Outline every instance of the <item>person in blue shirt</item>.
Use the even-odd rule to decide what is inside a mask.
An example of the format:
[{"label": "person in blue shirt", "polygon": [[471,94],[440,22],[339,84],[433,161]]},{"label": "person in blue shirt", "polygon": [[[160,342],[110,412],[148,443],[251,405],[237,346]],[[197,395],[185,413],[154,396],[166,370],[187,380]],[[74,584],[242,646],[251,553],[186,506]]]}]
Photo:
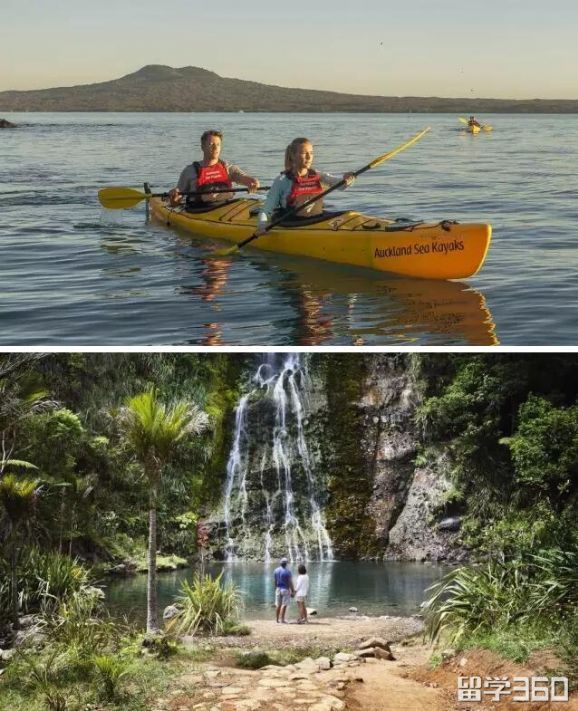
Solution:
[{"label": "person in blue shirt", "polygon": [[276,623],[286,623],[285,617],[288,604],[294,595],[294,589],[291,570],[288,567],[288,559],[284,556],[280,561],[280,565],[274,571],[275,598],[276,612]]}]

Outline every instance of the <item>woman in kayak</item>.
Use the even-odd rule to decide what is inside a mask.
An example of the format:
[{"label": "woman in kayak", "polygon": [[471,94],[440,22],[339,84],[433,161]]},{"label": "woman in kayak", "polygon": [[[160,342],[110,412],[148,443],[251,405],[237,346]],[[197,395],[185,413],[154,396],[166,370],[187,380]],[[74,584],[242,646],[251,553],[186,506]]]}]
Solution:
[{"label": "woman in kayak", "polygon": [[481,127],[481,125],[473,115],[471,116],[470,116],[468,121],[468,125],[471,126]]},{"label": "woman in kayak", "polygon": [[[343,179],[346,183],[345,187],[351,185],[355,179],[354,173],[345,173],[342,178],[334,176],[328,173],[318,172],[312,169],[313,157],[313,146],[309,139],[301,137],[293,140],[286,150],[285,157],[285,170],[273,182],[266,199],[259,213],[256,234],[263,234],[266,230],[268,221],[276,210],[294,209]],[[308,217],[318,215],[323,212],[323,201],[320,199],[302,210],[296,212],[295,217]]]},{"label": "woman in kayak", "polygon": [[176,187],[169,192],[169,199],[172,206],[180,205],[183,197],[182,193],[198,191],[204,194],[196,196],[187,196],[186,207],[197,207],[207,203],[232,199],[235,193],[230,192],[211,192],[211,189],[225,190],[232,187],[233,182],[243,185],[253,192],[259,188],[259,181],[243,172],[238,166],[229,164],[220,159],[223,134],[218,130],[209,130],[204,132],[201,138],[201,146],[203,153],[203,158],[201,162],[196,161],[185,167],[181,173]]}]

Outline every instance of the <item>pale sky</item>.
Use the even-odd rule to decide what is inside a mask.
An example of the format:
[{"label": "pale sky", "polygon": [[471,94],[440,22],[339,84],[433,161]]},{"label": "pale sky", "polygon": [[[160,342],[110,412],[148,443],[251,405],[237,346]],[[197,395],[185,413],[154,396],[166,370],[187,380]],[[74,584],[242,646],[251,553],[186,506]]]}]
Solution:
[{"label": "pale sky", "polygon": [[0,0],[0,89],[35,89],[107,81],[135,71],[147,64],[203,67],[224,76],[284,86],[376,95],[517,98],[578,98],[578,0],[375,0],[269,0],[61,0]]}]

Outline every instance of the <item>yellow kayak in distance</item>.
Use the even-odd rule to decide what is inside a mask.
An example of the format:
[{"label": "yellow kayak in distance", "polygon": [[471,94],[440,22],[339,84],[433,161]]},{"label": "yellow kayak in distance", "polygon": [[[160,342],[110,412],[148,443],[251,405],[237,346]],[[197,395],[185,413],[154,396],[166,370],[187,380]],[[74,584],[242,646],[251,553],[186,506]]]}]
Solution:
[{"label": "yellow kayak in distance", "polygon": [[483,124],[479,126],[477,125],[470,125],[467,119],[463,117],[459,117],[458,120],[466,126],[463,130],[472,134],[476,135],[481,131],[485,132],[489,132],[493,131],[493,127],[489,124]]},{"label": "yellow kayak in distance", "polygon": [[[491,241],[491,226],[487,224],[463,224],[447,221],[436,223],[397,221],[364,215],[354,210],[336,213],[327,213],[314,221],[306,220],[291,223],[292,226],[280,225],[252,242],[252,247],[266,251],[313,258],[336,263],[353,265],[412,277],[447,280],[467,278],[475,274],[484,262]],[[172,208],[160,197],[149,199],[151,215],[167,225],[183,229],[196,235],[238,243],[253,234],[256,228],[256,213],[261,201],[245,198],[235,199],[215,207],[203,208],[199,211],[187,211],[182,208]]]}]

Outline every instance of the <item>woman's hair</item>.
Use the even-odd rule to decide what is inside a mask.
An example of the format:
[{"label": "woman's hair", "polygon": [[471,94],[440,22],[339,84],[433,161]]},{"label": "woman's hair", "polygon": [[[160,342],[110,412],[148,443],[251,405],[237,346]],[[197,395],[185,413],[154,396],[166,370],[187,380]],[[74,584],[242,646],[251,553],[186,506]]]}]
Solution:
[{"label": "woman's hair", "polygon": [[293,158],[296,148],[301,145],[305,143],[312,143],[309,139],[305,137],[299,137],[292,140],[285,150],[285,159],[284,163],[286,171],[291,171],[293,168]]},{"label": "woman's hair", "polygon": [[306,574],[307,572],[305,565],[301,564],[298,567],[298,573],[302,575]]},{"label": "woman's hair", "polygon": [[204,145],[206,141],[209,137],[217,137],[221,139],[222,140],[223,139],[223,135],[220,131],[213,129],[204,132],[201,137],[201,146],[205,146]]}]

